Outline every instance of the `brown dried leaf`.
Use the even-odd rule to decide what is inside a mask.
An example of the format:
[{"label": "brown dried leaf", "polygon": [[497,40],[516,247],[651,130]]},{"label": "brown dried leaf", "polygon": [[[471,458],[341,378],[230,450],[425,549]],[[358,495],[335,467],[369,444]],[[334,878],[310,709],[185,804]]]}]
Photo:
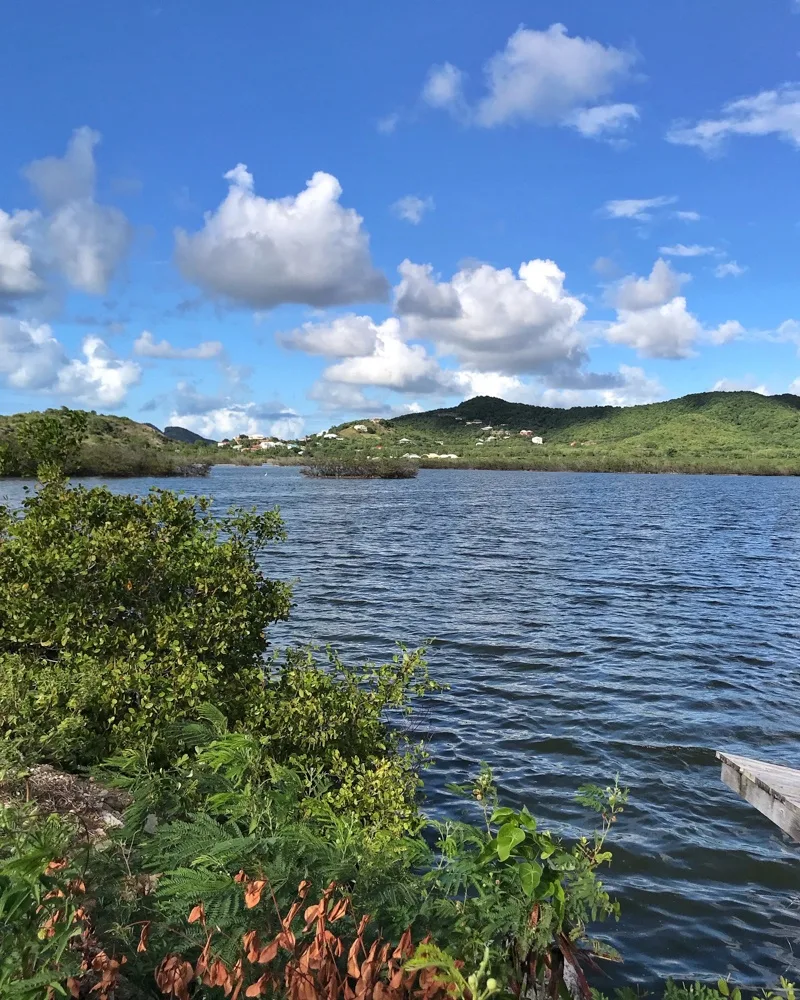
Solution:
[{"label": "brown dried leaf", "polygon": [[147,951],[151,922],[147,920],[142,926],[140,934],[140,937],[137,948],[137,953],[143,953]]},{"label": "brown dried leaf", "polygon": [[254,880],[246,884],[245,895],[245,904],[247,908],[254,908],[260,901],[264,888],[267,884],[265,880]]},{"label": "brown dried leaf", "polygon": [[257,959],[258,964],[269,964],[276,958],[280,946],[277,938],[262,949]]},{"label": "brown dried leaf", "polygon": [[258,938],[258,934],[256,930],[251,930],[243,935],[242,941],[248,960],[252,963],[257,961],[261,950],[261,946]]},{"label": "brown dried leaf", "polygon": [[271,983],[271,976],[266,972],[255,982],[245,990],[245,997],[249,998],[263,996],[267,994]]},{"label": "brown dried leaf", "polygon": [[192,909],[188,917],[188,922],[192,924],[199,921],[205,924],[205,912],[203,903],[201,902]]},{"label": "brown dried leaf", "polygon": [[298,890],[298,896],[304,901],[312,884],[309,880],[304,879],[299,883]]},{"label": "brown dried leaf", "polygon": [[391,957],[397,961],[405,961],[411,954],[413,950],[411,928],[409,927],[403,933],[397,947]]}]

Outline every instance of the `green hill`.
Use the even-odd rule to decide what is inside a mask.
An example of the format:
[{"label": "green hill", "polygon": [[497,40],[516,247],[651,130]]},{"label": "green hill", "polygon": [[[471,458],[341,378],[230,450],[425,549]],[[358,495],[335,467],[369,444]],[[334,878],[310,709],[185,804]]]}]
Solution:
[{"label": "green hill", "polygon": [[[592,471],[654,471],[767,474],[800,474],[800,397],[792,395],[766,396],[751,392],[707,392],[658,403],[624,407],[605,406],[562,409],[507,402],[493,397],[475,397],[456,406],[367,423],[369,432],[355,431],[356,421],[334,429],[342,439],[315,444],[311,450],[357,450],[390,456],[418,454],[423,465],[453,465],[480,468],[568,469]],[[530,436],[520,436],[522,429],[544,439],[542,444],[533,444]],[[456,454],[456,459],[435,459],[426,455]]]},{"label": "green hill", "polygon": [[187,444],[196,444],[209,446],[213,446],[217,443],[215,440],[206,438],[186,428],[178,426],[166,426],[163,432],[164,436],[171,440]]},{"label": "green hill", "polygon": [[[67,470],[70,475],[126,476],[197,475],[207,472],[208,462],[204,455],[206,448],[198,449],[173,441],[151,424],[135,422],[129,418],[83,411],[86,421],[86,434],[76,454],[69,462]],[[38,414],[17,414],[0,417],[0,473],[9,476],[31,474],[33,467],[23,430],[25,422]],[[59,418],[74,412],[64,408],[44,411],[44,416]]]}]

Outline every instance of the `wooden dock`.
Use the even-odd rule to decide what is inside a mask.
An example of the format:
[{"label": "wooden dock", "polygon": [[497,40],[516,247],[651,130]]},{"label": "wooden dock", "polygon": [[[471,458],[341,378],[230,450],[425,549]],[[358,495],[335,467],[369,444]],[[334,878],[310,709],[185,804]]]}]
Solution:
[{"label": "wooden dock", "polygon": [[796,841],[800,843],[800,770],[739,756],[718,752],[717,757],[721,762],[721,776],[724,783],[747,801]]}]

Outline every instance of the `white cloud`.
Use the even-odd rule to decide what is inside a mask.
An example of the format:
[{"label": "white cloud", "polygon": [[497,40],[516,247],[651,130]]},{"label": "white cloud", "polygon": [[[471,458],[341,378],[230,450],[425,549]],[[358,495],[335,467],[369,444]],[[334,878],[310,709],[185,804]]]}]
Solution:
[{"label": "white cloud", "polygon": [[564,274],[553,261],[533,260],[521,265],[516,276],[510,268],[500,269],[484,264],[459,270],[448,283],[435,283],[430,267],[404,263],[400,268],[403,279],[397,290],[397,305],[404,318],[404,327],[408,336],[433,340],[441,354],[452,354],[467,368],[513,375],[529,372],[543,372],[560,367],[579,368],[586,359],[583,339],[576,327],[585,312],[584,304],[564,291]]},{"label": "white cloud", "polygon": [[719,252],[715,247],[696,244],[686,245],[679,243],[671,246],[663,246],[659,248],[659,253],[665,256],[692,257],[711,255]]},{"label": "white cloud", "polygon": [[438,282],[431,264],[418,265],[406,259],[399,265],[398,269],[402,279],[395,289],[395,308],[399,315],[410,315],[428,319],[453,319],[463,315],[458,292],[449,282]]},{"label": "white cloud", "polygon": [[431,197],[422,198],[416,195],[407,195],[395,202],[392,206],[392,210],[397,217],[416,225],[420,223],[425,213],[434,208],[434,203]]},{"label": "white cloud", "polygon": [[611,342],[632,347],[643,357],[678,359],[694,355],[694,345],[702,331],[700,324],[687,309],[686,299],[680,295],[663,304],[638,311],[619,310],[617,323],[611,325],[607,333],[607,339]]},{"label": "white cloud", "polygon": [[373,267],[370,256],[368,235],[362,226],[363,219],[352,209],[343,208],[339,203],[341,188],[337,178],[323,172],[314,173],[305,190],[295,196],[272,200],[256,195],[252,176],[241,163],[225,175],[230,184],[228,195],[215,212],[206,214],[204,228],[192,235],[180,229],[176,231],[176,260],[185,277],[207,293],[234,304],[266,309],[285,303],[297,303],[320,307],[359,301],[385,299],[389,288],[385,276]]},{"label": "white cloud", "polygon": [[429,355],[422,345],[408,344],[403,340],[399,320],[392,318],[375,327],[375,343],[371,354],[358,357],[349,357],[327,368],[323,374],[325,381],[357,385],[379,386],[400,391],[431,392],[441,388],[441,372],[437,361]]},{"label": "white cloud", "polygon": [[0,373],[12,388],[54,393],[89,406],[119,404],[124,400],[130,387],[138,383],[141,373],[140,365],[130,360],[119,359],[98,336],[87,337],[82,344],[83,359],[71,359],[48,325],[37,326],[9,318],[0,318]]},{"label": "white cloud", "polygon": [[746,331],[740,322],[735,320],[729,320],[720,324],[717,328],[707,331],[709,340],[714,344],[719,345],[731,342],[740,338],[745,335]]},{"label": "white cloud", "polygon": [[0,209],[0,308],[4,299],[10,299],[34,294],[41,289],[42,283],[34,268],[33,252],[31,246],[26,242],[28,230],[36,217],[35,213],[20,211],[9,214]]},{"label": "white cloud", "polygon": [[326,412],[342,412],[346,411],[377,414],[390,412],[391,408],[388,404],[371,399],[359,387],[342,383],[332,383],[324,380],[320,380],[311,386],[307,394],[308,398],[319,403],[320,409]]},{"label": "white cloud", "polygon": [[559,407],[606,405],[625,406],[650,402],[664,397],[665,389],[657,379],[649,376],[639,367],[621,365],[618,372],[604,378],[613,385],[605,388],[559,388],[550,386],[540,380],[532,382],[515,377],[489,373],[462,371],[452,373],[452,384],[467,398],[477,395],[487,395],[499,397],[508,401]]},{"label": "white cloud", "polygon": [[478,124],[489,127],[519,120],[529,120],[545,123],[558,123],[577,110],[593,104],[610,93],[617,84],[627,76],[635,59],[634,55],[593,40],[568,35],[564,25],[556,23],[543,31],[520,28],[509,38],[505,49],[492,57],[485,67],[488,94],[477,104],[475,115]]},{"label": "white cloud", "polygon": [[603,210],[608,217],[615,218],[634,219],[640,221],[650,221],[652,217],[652,210],[664,207],[674,203],[678,200],[676,196],[659,196],[649,199],[625,199],[611,200],[605,203]]},{"label": "white cloud", "polygon": [[228,438],[241,434],[274,436],[284,438],[295,438],[303,432],[304,419],[292,409],[276,402],[261,404],[254,402],[238,402],[219,396],[210,396],[199,393],[191,383],[181,382],[176,386],[175,403],[167,424],[186,427],[205,437],[216,439]]},{"label": "white cloud", "polygon": [[304,324],[301,328],[279,336],[279,341],[284,346],[311,354],[332,357],[357,357],[371,354],[377,347],[378,327],[370,317],[351,314],[335,318],[329,322]]},{"label": "white cloud", "polygon": [[378,131],[382,134],[388,135],[394,133],[399,123],[400,117],[397,113],[391,113],[378,120],[376,126]]},{"label": "white cloud", "polygon": [[626,103],[603,105],[581,109],[574,113],[566,120],[566,124],[573,125],[584,137],[595,138],[600,137],[606,134],[622,131],[632,122],[638,120],[640,116],[638,110],[634,105]]},{"label": "white cloud", "polygon": [[127,253],[132,239],[132,229],[124,214],[117,208],[98,204],[94,199],[95,176],[94,148],[100,141],[100,134],[84,126],[74,131],[63,157],[47,157],[33,162],[25,168],[24,174],[50,212],[41,221],[42,253],[48,264],[57,268],[76,289],[97,296],[105,293],[114,274]]},{"label": "white cloud", "polygon": [[721,344],[741,335],[745,331],[737,321],[727,321],[715,329],[705,329],[695,316],[688,311],[686,299],[678,294],[681,285],[690,276],[674,272],[666,262],[659,258],[654,265],[650,275],[646,278],[630,276],[622,280],[612,291],[612,299],[617,308],[617,321],[606,329],[606,339],[610,342],[629,346],[645,357],[675,359],[690,357],[694,354],[697,342],[702,339]]},{"label": "white cloud", "polygon": [[422,97],[425,102],[434,108],[455,109],[462,103],[463,73],[451,63],[447,62],[440,65],[433,66],[430,70],[423,88]]},{"label": "white cloud", "polygon": [[791,394],[800,395],[800,377],[792,381],[789,385],[787,391]]},{"label": "white cloud", "polygon": [[121,403],[125,398],[130,387],[138,383],[141,376],[141,368],[136,362],[117,358],[103,340],[94,335],[84,339],[82,347],[85,360],[74,359],[59,371],[55,390],[87,405],[115,406]]},{"label": "white cloud", "polygon": [[729,276],[738,277],[745,273],[747,268],[738,264],[734,259],[720,264],[715,268],[714,273],[717,278],[723,278]]},{"label": "white cloud", "polygon": [[787,83],[781,87],[729,102],[723,108],[719,117],[702,120],[693,125],[679,124],[673,125],[666,137],[669,142],[697,147],[707,153],[718,152],[729,136],[763,136],[772,135],[800,148],[800,83]]},{"label": "white cloud", "polygon": [[763,395],[770,395],[766,385],[757,383],[756,379],[751,374],[744,377],[736,379],[724,378],[716,381],[712,387],[711,391],[751,391]]},{"label": "white cloud", "polygon": [[619,282],[613,291],[613,302],[619,310],[635,311],[662,305],[675,297],[679,291],[682,284],[689,280],[689,275],[677,273],[662,259],[657,259],[648,277],[627,276]]},{"label": "white cloud", "polygon": [[639,117],[637,109],[631,104],[597,104],[629,76],[636,57],[634,53],[606,46],[596,40],[569,35],[564,24],[555,23],[544,31],[520,27],[508,40],[504,49],[491,57],[484,66],[486,92],[471,106],[464,97],[464,73],[450,62],[431,67],[421,97],[430,106],[446,110],[468,123],[488,128],[520,121],[571,126],[587,137],[598,138],[610,131],[619,130]]},{"label": "white cloud", "polygon": [[691,222],[699,221],[702,217],[699,213],[693,210],[678,210],[673,213],[674,217],[682,221]]},{"label": "white cloud", "polygon": [[175,347],[165,339],[157,342],[150,331],[144,331],[134,342],[133,349],[135,354],[143,357],[163,359],[209,359],[220,356],[224,350],[221,341],[204,341],[194,347],[182,348]]}]

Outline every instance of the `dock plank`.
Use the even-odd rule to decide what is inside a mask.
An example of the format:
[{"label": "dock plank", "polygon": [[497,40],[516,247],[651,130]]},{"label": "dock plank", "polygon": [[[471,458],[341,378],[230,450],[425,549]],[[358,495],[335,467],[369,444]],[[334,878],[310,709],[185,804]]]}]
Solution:
[{"label": "dock plank", "polygon": [[747,801],[800,844],[800,770],[737,755],[733,755],[718,751],[716,756],[721,762],[721,777],[725,784]]}]

